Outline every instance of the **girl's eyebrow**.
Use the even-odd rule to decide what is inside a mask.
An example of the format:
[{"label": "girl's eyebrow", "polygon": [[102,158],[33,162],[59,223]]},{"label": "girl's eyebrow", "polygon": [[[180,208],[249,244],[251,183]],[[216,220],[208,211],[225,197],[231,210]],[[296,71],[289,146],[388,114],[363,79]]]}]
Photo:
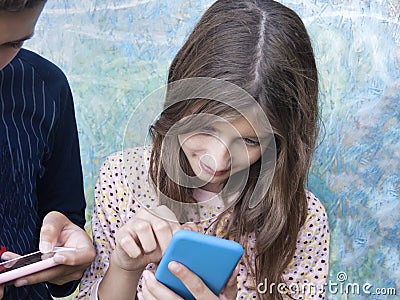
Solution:
[{"label": "girl's eyebrow", "polygon": [[241,135],[244,137],[253,139],[257,139],[260,140],[265,139],[269,137],[269,135],[261,135],[261,133],[259,134],[253,130],[249,131],[243,131]]},{"label": "girl's eyebrow", "polygon": [[206,125],[204,126],[203,127],[202,125],[201,130],[205,130],[218,131],[218,129],[212,125]]}]

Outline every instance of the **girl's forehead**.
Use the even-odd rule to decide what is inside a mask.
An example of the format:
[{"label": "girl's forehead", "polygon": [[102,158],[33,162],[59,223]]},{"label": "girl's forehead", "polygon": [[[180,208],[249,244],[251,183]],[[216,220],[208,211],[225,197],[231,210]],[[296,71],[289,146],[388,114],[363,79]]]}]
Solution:
[{"label": "girl's forehead", "polygon": [[232,116],[225,117],[221,117],[217,119],[212,118],[215,121],[208,123],[217,129],[221,131],[237,131],[240,135],[250,137],[264,137],[268,136],[271,132],[269,124],[264,124],[255,116],[241,116],[243,115],[234,117]]},{"label": "girl's forehead", "polygon": [[252,106],[242,111],[240,114],[226,119],[231,123],[239,125],[241,127],[249,130],[253,130],[258,135],[267,135],[272,132],[271,126],[267,117],[260,107],[256,106]]}]

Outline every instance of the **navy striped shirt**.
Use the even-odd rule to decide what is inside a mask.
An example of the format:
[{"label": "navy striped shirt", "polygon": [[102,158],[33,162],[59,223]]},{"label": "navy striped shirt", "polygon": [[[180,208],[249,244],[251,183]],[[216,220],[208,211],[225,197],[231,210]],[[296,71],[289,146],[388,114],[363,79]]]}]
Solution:
[{"label": "navy striped shirt", "polygon": [[[4,245],[7,250],[22,254],[38,250],[38,240],[41,223],[45,215],[52,210],[60,211],[82,228],[85,222],[84,215],[85,204],[79,147],[72,95],[67,79],[59,68],[39,55],[22,48],[12,62],[0,71],[0,245]],[[13,286],[6,287],[4,299],[52,299],[48,290],[55,296],[63,296],[73,291],[76,281],[62,286],[47,285],[43,283],[18,289]]]}]

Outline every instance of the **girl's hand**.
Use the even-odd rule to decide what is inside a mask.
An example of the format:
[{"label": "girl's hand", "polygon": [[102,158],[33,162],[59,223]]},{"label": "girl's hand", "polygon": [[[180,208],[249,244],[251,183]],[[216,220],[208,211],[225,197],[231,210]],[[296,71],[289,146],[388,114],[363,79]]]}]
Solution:
[{"label": "girl's hand", "polygon": [[[161,206],[152,211],[143,209],[138,212],[135,217],[117,231],[115,241],[116,246],[111,256],[110,263],[105,275],[99,285],[98,294],[98,299],[134,299],[137,291],[137,286],[143,271],[149,263],[158,263],[166,249],[174,233],[182,228],[176,220],[175,214],[165,206]],[[115,291],[118,291],[117,296]]]},{"label": "girl's hand", "polygon": [[[237,281],[238,267],[234,270],[224,289],[218,297],[209,289],[199,277],[183,265],[176,262],[171,262],[168,266],[169,270],[178,278],[179,278],[196,299],[213,300],[219,299],[226,300],[231,300],[236,299],[237,291]],[[143,298],[147,300],[154,299],[160,299],[164,300],[175,299],[182,299],[170,289],[157,281],[153,273],[147,270],[143,271],[143,282],[142,287]]]},{"label": "girl's hand", "polygon": [[[161,259],[162,255],[165,251],[174,233],[182,228],[177,221],[167,221],[170,220],[176,220],[175,214],[165,206],[161,206],[151,212],[145,209],[139,211],[135,217],[124,225],[116,234],[116,248],[112,255],[111,259],[113,264],[126,271],[142,272],[148,263],[158,263]],[[164,219],[159,216],[164,216],[167,220]]]},{"label": "girl's hand", "polygon": [[224,288],[219,296],[219,299],[223,300],[227,300],[236,299],[238,291],[237,282],[237,278],[239,271],[239,266],[238,264],[232,273],[231,276],[228,281]]}]

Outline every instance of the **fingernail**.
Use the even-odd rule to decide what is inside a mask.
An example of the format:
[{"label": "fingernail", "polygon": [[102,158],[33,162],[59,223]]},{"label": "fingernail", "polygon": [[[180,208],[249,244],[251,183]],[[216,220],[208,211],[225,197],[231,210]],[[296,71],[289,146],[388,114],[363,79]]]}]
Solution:
[{"label": "fingernail", "polygon": [[17,287],[19,287],[24,286],[28,284],[28,281],[26,280],[18,280],[20,281],[16,281],[14,285]]},{"label": "fingernail", "polygon": [[39,248],[39,250],[43,253],[47,253],[51,251],[52,249],[51,243],[44,241],[40,241]]},{"label": "fingernail", "polygon": [[150,271],[144,270],[143,272],[143,276],[145,280],[148,280],[149,278],[149,273],[148,272]]},{"label": "fingernail", "polygon": [[62,255],[58,254],[55,254],[53,258],[55,262],[61,264],[65,263],[66,259],[66,257]]},{"label": "fingernail", "polygon": [[183,227],[183,229],[191,231],[193,231],[191,227],[187,225],[184,224],[182,227]]},{"label": "fingernail", "polygon": [[174,272],[179,272],[181,268],[180,269],[180,265],[176,262],[173,261],[169,263],[168,266],[169,269]]},{"label": "fingernail", "polygon": [[9,260],[12,258],[7,254],[3,254],[1,257],[1,259],[7,261],[5,260]]}]

